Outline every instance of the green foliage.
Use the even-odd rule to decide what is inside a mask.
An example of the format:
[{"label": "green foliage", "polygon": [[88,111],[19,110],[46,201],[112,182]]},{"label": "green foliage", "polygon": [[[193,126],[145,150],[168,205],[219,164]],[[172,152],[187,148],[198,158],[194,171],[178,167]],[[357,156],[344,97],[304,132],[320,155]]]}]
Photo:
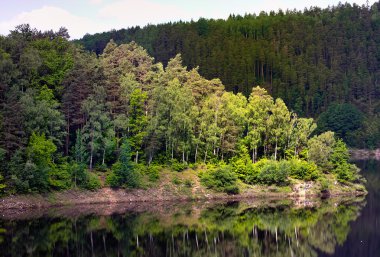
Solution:
[{"label": "green foliage", "polygon": [[321,186],[321,190],[322,192],[325,191],[329,190],[330,186],[330,184],[328,180],[324,177],[320,177],[319,180]]},{"label": "green foliage", "polygon": [[46,138],[44,134],[40,135],[33,133],[30,138],[28,146],[26,150],[28,158],[28,159],[32,161],[37,165],[41,167],[47,167],[53,164],[52,160],[52,156],[57,150],[57,148],[52,141],[52,140]]},{"label": "green foliage", "polygon": [[329,161],[330,155],[332,154],[334,145],[336,141],[335,140],[334,133],[329,131],[317,136],[315,136],[308,141],[308,156],[309,160],[314,162],[315,163],[325,171],[328,171],[332,169],[331,164]]},{"label": "green foliage", "polygon": [[193,182],[189,179],[187,179],[184,181],[184,185],[187,187],[191,188],[193,186]]},{"label": "green foliage", "polygon": [[258,169],[257,180],[260,183],[268,185],[272,185],[273,184],[281,186],[289,184],[288,183],[288,178],[289,172],[287,168],[286,163],[284,166],[284,162],[275,162],[277,161],[263,159],[254,165],[254,169]]},{"label": "green foliage", "polygon": [[182,180],[177,177],[178,176],[174,176],[172,180],[172,182],[174,185],[178,185],[182,184]]},{"label": "green foliage", "polygon": [[[146,50],[134,42],[118,45],[111,39],[100,56],[86,52],[68,41],[66,32],[39,32],[26,25],[20,26],[8,36],[0,38],[0,80],[1,88],[0,107],[0,173],[6,180],[10,192],[22,192],[56,190],[77,187],[85,188],[95,180],[85,166],[108,173],[107,183],[113,187],[138,187],[147,182],[158,181],[160,167],[151,164],[161,165],[178,172],[201,163],[214,163],[220,175],[209,172],[218,181],[217,190],[236,194],[238,188],[232,181],[238,179],[248,183],[286,185],[289,177],[306,180],[315,180],[320,175],[318,170],[328,173],[335,172],[340,181],[360,181],[353,166],[349,165],[346,145],[334,138],[333,132],[327,132],[309,139],[316,126],[312,118],[301,118],[291,110],[301,111],[302,115],[312,116],[327,109],[319,120],[322,130],[331,128],[343,136],[357,142],[365,135],[357,129],[359,125],[372,133],[368,141],[375,142],[379,129],[368,117],[362,123],[359,111],[349,105],[336,105],[326,109],[332,101],[352,102],[345,93],[358,85],[362,78],[345,76],[342,90],[338,77],[328,70],[339,64],[339,59],[330,56],[342,52],[320,47],[304,49],[297,44],[287,42],[290,34],[285,25],[290,17],[297,16],[294,22],[303,22],[306,14],[296,13],[239,17],[232,16],[226,21],[201,20],[192,24],[184,23],[175,35],[186,28],[196,33],[187,35],[186,41],[193,36],[202,38],[196,48],[207,42],[207,47],[224,43],[222,48],[212,47],[206,62],[202,62],[202,49],[190,54],[189,44],[181,44],[182,55],[167,52],[162,42],[172,43],[171,32],[153,46],[148,46],[151,51],[161,49],[155,57],[159,60],[165,54],[164,63],[156,63]],[[272,26],[282,33],[281,44],[283,48],[273,51],[278,35],[271,30]],[[377,100],[369,99],[371,116],[376,114]],[[215,77],[215,73],[222,76],[228,92],[220,79],[206,79],[203,75]],[[377,92],[365,89],[365,102]],[[364,112],[367,108],[356,97],[354,103]],[[340,129],[331,122],[341,120],[346,126]],[[222,60],[228,60],[228,65],[218,65],[218,69],[211,68]],[[244,48],[235,39],[244,34]],[[146,44],[161,33],[151,26],[155,32]],[[309,56],[320,56],[318,60],[311,62]],[[199,61],[206,66],[194,69]],[[159,29],[178,26],[167,24]],[[334,87],[334,94],[324,95]],[[377,67],[376,60],[368,61]],[[309,23],[319,27],[320,22]],[[321,19],[312,14],[311,19]],[[214,42],[220,35],[223,39]],[[232,68],[234,73],[225,73]],[[365,85],[374,85],[369,80]],[[272,19],[282,21],[270,23]],[[359,67],[355,71],[366,69]]]},{"label": "green foliage", "polygon": [[287,160],[273,161],[275,160],[262,159],[254,164],[250,164],[245,170],[246,173],[241,177],[243,181],[249,184],[254,184],[259,183],[269,185],[276,184],[274,185],[283,186],[289,183],[288,177],[304,180],[316,180],[320,175],[318,167],[313,163],[298,159],[292,158],[294,159]]},{"label": "green foliage", "polygon": [[71,187],[72,183],[72,177],[70,173],[70,168],[69,163],[65,162],[63,164],[59,165],[54,165],[49,171],[49,185],[52,189],[59,190],[67,189]]},{"label": "green foliage", "polygon": [[129,143],[127,139],[124,139],[120,149],[120,153],[119,160],[112,166],[112,170],[111,174],[107,177],[107,181],[111,187],[122,187],[135,188],[140,185],[140,175],[136,169],[131,161],[131,151]]},{"label": "green foliage", "polygon": [[237,183],[237,178],[236,174],[232,171],[231,167],[227,165],[224,165],[214,169],[206,171],[201,174],[200,173],[201,182],[208,188],[215,189],[213,190],[225,192],[229,194],[237,194],[239,193],[239,189]]},{"label": "green foliage", "polygon": [[[57,149],[52,140],[46,138],[44,134],[40,135],[33,133],[30,138],[28,146],[26,150],[26,157],[18,150],[13,156],[9,168],[11,179],[16,191],[25,193],[28,192],[40,192],[47,191],[49,188],[50,175],[52,175],[53,181],[55,176],[53,169],[55,168],[52,158],[53,153],[55,153]],[[26,158],[27,162],[24,162],[24,158]],[[61,177],[66,177],[66,174]]]},{"label": "green foliage", "polygon": [[175,171],[180,172],[188,168],[188,164],[185,162],[179,162],[178,160],[174,159],[170,161],[170,168]]},{"label": "green foliage", "polygon": [[101,182],[98,176],[92,172],[87,172],[87,176],[88,178],[86,183],[84,187],[86,189],[94,191],[100,188],[101,188]]},{"label": "green foliage", "polygon": [[86,165],[82,163],[75,162],[71,162],[69,165],[71,177],[72,182],[74,187],[81,187],[85,188],[88,182],[88,173],[86,170]]},{"label": "green foliage", "polygon": [[287,169],[289,169],[289,173],[290,177],[291,177],[302,180],[315,180],[319,178],[320,176],[320,172],[316,164],[312,162],[308,162],[303,160],[297,159],[292,159],[288,161],[282,161]]},{"label": "green foliage", "polygon": [[338,137],[342,138],[345,142],[351,143],[350,134],[355,133],[362,125],[364,115],[354,106],[350,104],[332,104],[327,110],[327,111],[321,114],[318,119],[318,131],[319,133],[327,131],[331,131],[335,132]]},{"label": "green foliage", "polygon": [[4,184],[4,179],[2,175],[0,175],[0,196],[4,194],[6,186],[5,182]]}]

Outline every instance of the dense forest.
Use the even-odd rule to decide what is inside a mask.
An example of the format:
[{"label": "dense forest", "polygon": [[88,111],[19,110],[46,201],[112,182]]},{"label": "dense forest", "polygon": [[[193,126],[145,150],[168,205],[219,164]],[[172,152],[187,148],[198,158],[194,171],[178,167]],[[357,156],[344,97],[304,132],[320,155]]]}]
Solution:
[{"label": "dense forest", "polygon": [[380,147],[380,120],[379,116],[380,92],[380,6],[378,2],[371,6],[363,6],[343,4],[325,9],[314,7],[301,11],[291,10],[256,14],[232,15],[226,20],[201,19],[189,22],[178,22],[110,31],[93,35],[86,35],[79,41],[86,49],[101,55],[110,39],[119,44],[135,41],[146,49],[151,56],[166,66],[171,58],[180,52],[184,64],[191,69],[199,66],[199,73],[207,79],[220,78],[228,91],[236,93],[240,92],[248,98],[253,87],[259,85],[263,87],[274,97],[281,97],[289,108],[303,117],[321,117],[318,121],[318,132],[332,130],[353,147]]},{"label": "dense forest", "polygon": [[214,168],[200,174],[202,181],[207,187],[238,194],[237,179],[249,184],[287,185],[290,178],[306,180],[319,180],[323,188],[327,189],[326,175],[330,175],[342,183],[360,182],[356,166],[347,163],[349,156],[345,143],[329,132],[310,137],[317,127],[312,118],[302,118],[288,108],[281,98],[272,98],[264,88],[258,86],[252,88],[248,98],[241,93],[227,92],[219,79],[208,80],[200,75],[197,68],[188,69],[182,65],[182,59],[179,54],[169,60],[165,68],[162,63],[156,63],[143,48],[134,42],[118,45],[111,39],[100,56],[86,51],[69,41],[67,30],[62,28],[57,32],[50,31],[42,32],[25,25],[20,25],[6,37],[0,37],[0,155],[1,161],[0,190],[8,192],[38,192],[75,187],[94,189],[101,187],[99,173],[106,174],[105,185],[114,186],[140,187],[144,177],[154,180],[158,178],[161,165],[166,165],[172,169],[179,171],[198,163],[212,164]]}]

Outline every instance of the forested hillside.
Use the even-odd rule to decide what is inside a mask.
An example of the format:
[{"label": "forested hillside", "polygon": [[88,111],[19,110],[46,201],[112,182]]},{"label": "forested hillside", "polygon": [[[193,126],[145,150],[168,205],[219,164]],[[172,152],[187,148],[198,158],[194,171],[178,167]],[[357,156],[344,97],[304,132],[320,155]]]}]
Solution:
[{"label": "forested hillside", "polygon": [[373,6],[362,6],[343,4],[326,9],[312,8],[302,11],[280,11],[256,15],[248,14],[244,16],[232,15],[226,20],[210,20],[202,19],[192,22],[179,22],[157,25],[150,25],[143,28],[137,27],[84,36],[79,42],[87,49],[100,55],[111,38],[117,43],[125,43],[134,41],[143,46],[157,61],[167,65],[170,59],[178,53],[182,54],[184,65],[190,68],[199,67],[199,73],[207,79],[220,78],[227,91],[240,92],[248,97],[253,86],[261,85],[274,97],[281,97],[290,108],[301,116],[317,117],[324,112],[323,120],[318,121],[320,131],[332,129],[354,147],[379,147],[380,73],[380,5],[377,1]]},{"label": "forested hillside", "polygon": [[[152,182],[158,178],[161,165],[180,171],[192,165],[201,163],[215,165],[201,177],[207,187],[238,193],[237,178],[249,184],[261,183],[266,184],[288,185],[290,178],[308,180],[322,179],[327,187],[325,175],[329,174],[342,183],[359,182],[360,177],[355,166],[347,163],[349,156],[345,144],[330,131],[310,138],[316,127],[312,118],[302,118],[288,108],[281,98],[274,98],[262,87],[253,87],[248,98],[242,94],[225,91],[220,79],[207,80],[199,74],[197,69],[188,69],[182,65],[181,55],[177,55],[168,61],[166,68],[160,63],[156,63],[143,48],[135,43],[117,45],[111,40],[99,57],[80,48],[68,40],[67,30],[41,32],[26,25],[20,25],[6,37],[0,38],[0,194],[5,188],[9,192],[38,192],[75,187],[94,189],[101,187],[99,177],[103,178],[102,184],[113,187],[140,187],[145,178]],[[7,185],[2,182],[4,177]]]}]

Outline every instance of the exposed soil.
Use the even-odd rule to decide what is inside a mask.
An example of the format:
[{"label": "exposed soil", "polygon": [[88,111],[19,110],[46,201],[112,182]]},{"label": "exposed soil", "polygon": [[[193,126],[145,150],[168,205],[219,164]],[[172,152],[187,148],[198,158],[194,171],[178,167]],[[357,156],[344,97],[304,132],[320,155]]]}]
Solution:
[{"label": "exposed soil", "polygon": [[[164,172],[159,182],[148,189],[117,189],[105,188],[95,191],[88,191],[76,189],[45,194],[23,195],[8,196],[0,199],[0,212],[2,216],[7,217],[18,214],[21,214],[27,210],[31,210],[44,209],[50,207],[54,207],[71,206],[69,207],[78,206],[75,210],[80,214],[83,206],[98,204],[103,204],[101,208],[106,208],[106,205],[123,204],[124,208],[128,206],[136,209],[140,206],[160,206],[165,205],[194,200],[214,201],[219,199],[224,200],[230,200],[253,199],[267,201],[271,199],[292,199],[297,204],[306,205],[314,199],[322,198],[321,191],[315,183],[311,182],[306,183],[300,182],[294,182],[292,187],[283,188],[263,186],[243,186],[239,195],[229,195],[212,191],[206,188],[201,185],[195,171],[189,170],[181,173],[171,172]],[[329,191],[329,197],[339,196],[357,196],[367,194],[359,187],[357,188],[350,186],[337,185]],[[194,182],[191,186],[185,183],[186,179]]]}]

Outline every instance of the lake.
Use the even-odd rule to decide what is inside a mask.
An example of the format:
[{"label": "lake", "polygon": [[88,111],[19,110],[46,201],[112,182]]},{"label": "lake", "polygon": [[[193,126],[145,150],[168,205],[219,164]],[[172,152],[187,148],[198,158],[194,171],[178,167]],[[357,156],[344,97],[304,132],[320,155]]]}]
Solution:
[{"label": "lake", "polygon": [[369,193],[365,198],[316,200],[243,200],[239,202],[204,202],[188,203],[184,202],[138,203],[119,205],[97,205],[53,208],[41,210],[36,209],[21,213],[8,214],[0,219],[0,256],[174,256],[302,256],[329,256],[350,257],[380,256],[380,227],[378,218],[380,217],[380,161],[361,161],[357,162],[368,181],[367,186]]}]

